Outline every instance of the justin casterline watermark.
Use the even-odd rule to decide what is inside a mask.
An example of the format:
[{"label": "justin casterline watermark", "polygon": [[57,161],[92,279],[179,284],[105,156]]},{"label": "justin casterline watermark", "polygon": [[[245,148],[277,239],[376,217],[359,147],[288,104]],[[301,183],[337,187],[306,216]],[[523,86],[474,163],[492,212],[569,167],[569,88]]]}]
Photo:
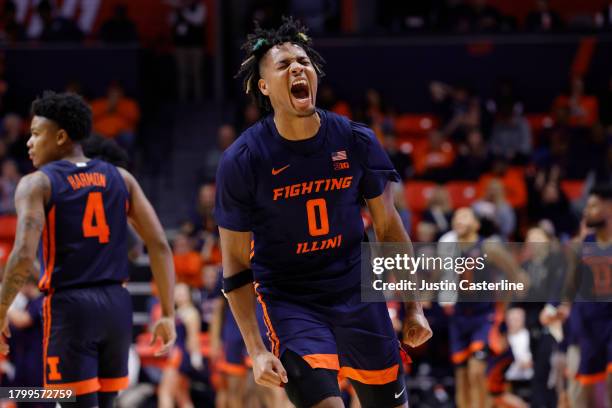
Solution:
[{"label": "justin casterline watermark", "polygon": [[612,302],[612,248],[606,252],[591,243],[575,244],[525,243],[510,243],[488,239],[470,243],[449,242],[427,243],[382,243],[372,242],[362,244],[361,271],[362,301],[375,302],[395,300],[400,301],[409,300],[447,302],[492,302],[501,301],[546,302],[571,301]]}]

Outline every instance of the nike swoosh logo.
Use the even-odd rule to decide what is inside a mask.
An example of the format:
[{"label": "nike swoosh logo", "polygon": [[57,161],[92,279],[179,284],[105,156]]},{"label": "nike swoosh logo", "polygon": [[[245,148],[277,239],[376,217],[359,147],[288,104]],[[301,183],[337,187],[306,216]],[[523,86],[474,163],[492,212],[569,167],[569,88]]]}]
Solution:
[{"label": "nike swoosh logo", "polygon": [[291,165],[287,165],[279,169],[272,169],[272,174],[273,176],[277,175],[288,168]]},{"label": "nike swoosh logo", "polygon": [[396,393],[394,394],[395,398],[396,399],[400,398],[405,391],[405,386],[400,393]]}]

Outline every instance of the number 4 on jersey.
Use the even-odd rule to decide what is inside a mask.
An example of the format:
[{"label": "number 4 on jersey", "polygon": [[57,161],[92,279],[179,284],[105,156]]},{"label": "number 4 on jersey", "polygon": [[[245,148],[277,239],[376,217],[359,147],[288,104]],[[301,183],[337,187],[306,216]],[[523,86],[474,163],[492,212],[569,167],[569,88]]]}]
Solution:
[{"label": "number 4 on jersey", "polygon": [[82,224],[84,237],[88,238],[97,236],[99,243],[108,243],[109,241],[110,231],[106,219],[102,197],[102,192],[90,192],[88,197]]}]

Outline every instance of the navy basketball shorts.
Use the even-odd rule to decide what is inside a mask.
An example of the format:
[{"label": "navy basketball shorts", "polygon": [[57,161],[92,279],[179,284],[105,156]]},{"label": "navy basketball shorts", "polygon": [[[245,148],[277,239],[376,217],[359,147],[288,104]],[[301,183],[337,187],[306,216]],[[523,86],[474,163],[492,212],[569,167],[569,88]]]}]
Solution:
[{"label": "navy basketball shorts", "polygon": [[128,354],[132,339],[132,302],[128,291],[120,283],[112,285],[61,290],[47,295],[43,304],[43,352],[44,384],[45,388],[72,388],[78,396],[98,392],[115,392],[128,387]]},{"label": "navy basketball shorts", "polygon": [[[355,388],[364,407],[376,406],[380,407],[397,406],[407,401],[403,372],[401,367],[400,346],[397,336],[393,329],[385,303],[361,303],[359,288],[349,293],[339,293],[334,299],[327,302],[313,302],[303,303],[290,298],[262,295],[258,290],[258,300],[262,305],[272,352],[283,361],[288,355],[299,356],[313,369],[327,369],[349,379]],[[333,392],[320,396],[319,401],[324,397],[340,395],[336,388]],[[304,401],[305,395],[298,395],[296,401]],[[318,390],[312,389],[307,393],[314,394]],[[289,384],[292,379],[289,369]],[[313,400],[311,404],[318,402]]]}]

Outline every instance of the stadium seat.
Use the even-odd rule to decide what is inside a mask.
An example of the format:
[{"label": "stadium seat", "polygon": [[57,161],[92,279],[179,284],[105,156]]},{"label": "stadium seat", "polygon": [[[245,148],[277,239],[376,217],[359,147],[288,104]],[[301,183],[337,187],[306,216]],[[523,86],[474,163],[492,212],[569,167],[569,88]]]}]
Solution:
[{"label": "stadium seat", "polygon": [[540,137],[542,130],[552,127],[554,123],[553,117],[547,113],[531,113],[529,114],[525,114],[525,117],[529,124],[531,129],[532,135],[532,146],[539,146],[540,142]]},{"label": "stadium seat", "polygon": [[452,202],[453,208],[457,208],[466,206],[470,206],[477,198],[477,183],[468,181],[451,181],[446,184],[445,187],[449,194]]},{"label": "stadium seat", "polygon": [[561,188],[570,201],[578,200],[583,194],[584,188],[584,180],[565,180],[561,182]]},{"label": "stadium seat", "polygon": [[429,131],[437,125],[437,119],[432,114],[402,114],[395,118],[395,127],[398,138],[403,138],[422,137],[426,136]]},{"label": "stadium seat", "polygon": [[17,217],[12,215],[6,215],[4,216],[0,216],[0,240],[14,241],[13,240],[15,236],[17,221]]},{"label": "stadium seat", "polygon": [[428,200],[433,190],[436,186],[436,184],[432,182],[426,181],[411,181],[406,183],[405,188],[406,200],[411,211],[416,212],[420,212],[426,209]]}]

